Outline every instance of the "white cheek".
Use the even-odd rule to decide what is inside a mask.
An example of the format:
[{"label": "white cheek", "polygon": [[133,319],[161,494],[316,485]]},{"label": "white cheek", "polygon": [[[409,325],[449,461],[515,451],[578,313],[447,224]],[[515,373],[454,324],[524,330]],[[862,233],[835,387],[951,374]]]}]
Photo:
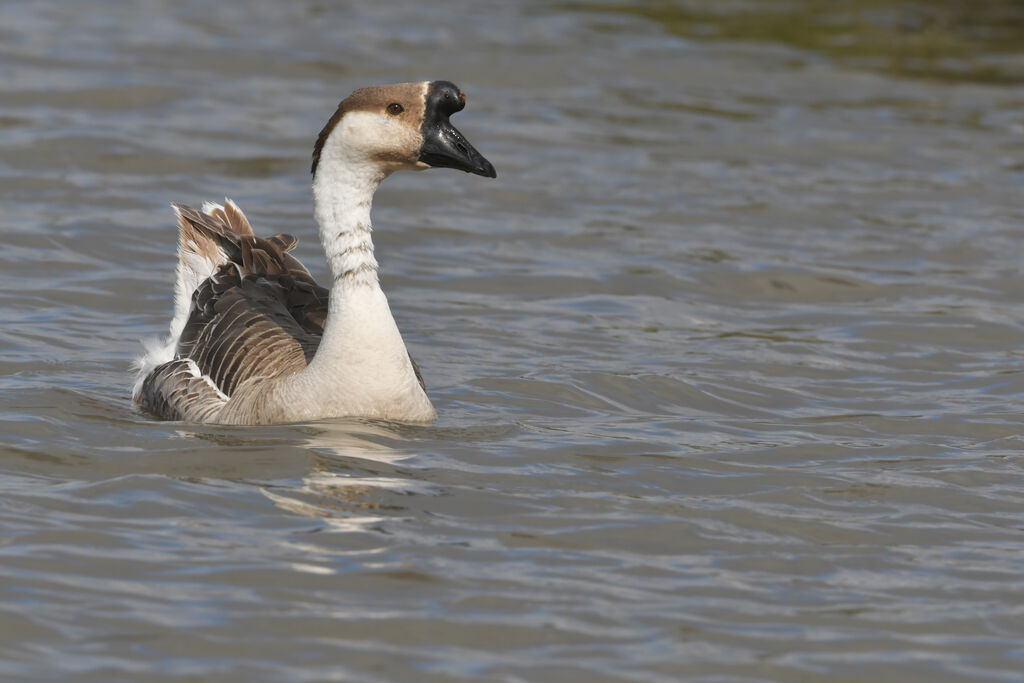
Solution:
[{"label": "white cheek", "polygon": [[325,149],[325,153],[350,163],[357,162],[364,162],[369,159],[379,158],[383,155],[391,155],[412,160],[417,156],[422,142],[418,132],[409,126],[408,122],[402,117],[394,117],[373,112],[352,112],[345,115],[336,133],[332,135],[329,144],[333,149]]},{"label": "white cheek", "polygon": [[391,142],[394,138],[393,121],[385,115],[368,112],[352,112],[344,116],[343,123],[342,140],[345,146],[354,151],[358,150],[370,153],[391,147]]}]

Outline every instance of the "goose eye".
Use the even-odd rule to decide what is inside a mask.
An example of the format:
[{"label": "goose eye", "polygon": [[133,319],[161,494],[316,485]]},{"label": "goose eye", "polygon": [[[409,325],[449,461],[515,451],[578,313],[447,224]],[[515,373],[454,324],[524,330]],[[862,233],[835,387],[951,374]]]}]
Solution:
[{"label": "goose eye", "polygon": [[396,116],[400,114],[404,111],[404,107],[398,103],[392,103],[387,106],[387,112],[391,115]]}]

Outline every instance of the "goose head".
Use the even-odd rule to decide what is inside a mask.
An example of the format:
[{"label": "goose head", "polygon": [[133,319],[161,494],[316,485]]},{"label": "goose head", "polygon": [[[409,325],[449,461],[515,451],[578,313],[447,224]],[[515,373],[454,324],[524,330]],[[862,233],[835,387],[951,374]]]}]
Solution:
[{"label": "goose head", "polygon": [[450,116],[465,107],[466,97],[457,86],[447,81],[428,81],[361,88],[345,98],[319,134],[313,153],[312,172],[316,178],[327,166],[366,169],[383,178],[398,170],[424,170],[430,168],[452,168],[490,178],[496,177],[495,169],[450,122]]}]

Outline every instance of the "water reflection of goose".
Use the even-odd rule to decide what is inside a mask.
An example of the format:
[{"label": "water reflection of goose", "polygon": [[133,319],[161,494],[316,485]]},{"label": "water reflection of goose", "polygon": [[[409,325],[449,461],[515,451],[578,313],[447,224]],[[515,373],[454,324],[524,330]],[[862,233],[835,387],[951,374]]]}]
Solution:
[{"label": "water reflection of goose", "polygon": [[435,81],[363,88],[343,100],[318,137],[313,154],[314,211],[333,281],[330,291],[317,285],[303,265],[288,253],[298,240],[285,233],[264,239],[255,236],[241,210],[230,199],[223,205],[205,204],[202,211],[176,205],[180,234],[175,310],[166,342],[154,344],[138,362],[139,372],[133,395],[137,402],[163,418],[199,422],[246,424],[303,421],[327,417],[360,416],[426,424],[436,418],[420,375],[408,353],[379,284],[371,237],[370,210],[372,197],[380,182],[394,171],[447,167],[495,178],[495,168],[450,124],[449,116],[465,107],[465,95],[450,82]]},{"label": "water reflection of goose", "polygon": [[442,495],[440,486],[408,473],[423,466],[420,456],[407,448],[395,448],[405,440],[403,433],[410,429],[382,423],[351,420],[341,420],[320,423],[308,428],[306,446],[313,469],[305,472],[297,484],[290,478],[269,482],[260,488],[261,493],[279,508],[291,514],[318,519],[329,531],[365,531],[380,524],[405,519],[414,514],[410,509],[410,501]]}]

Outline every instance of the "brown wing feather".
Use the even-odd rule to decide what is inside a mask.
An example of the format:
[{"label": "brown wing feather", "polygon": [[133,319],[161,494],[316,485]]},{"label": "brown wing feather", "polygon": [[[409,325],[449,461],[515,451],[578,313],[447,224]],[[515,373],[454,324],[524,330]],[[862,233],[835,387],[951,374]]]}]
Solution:
[{"label": "brown wing feather", "polygon": [[[230,397],[241,383],[253,377],[268,378],[301,371],[314,355],[322,334],[322,327],[302,322],[308,318],[315,320],[318,313],[326,315],[328,291],[299,281],[288,275],[270,274],[253,275],[246,269],[238,269],[236,264],[225,264],[214,276],[202,283],[194,295],[192,312],[179,341],[177,357],[192,359],[204,375],[208,376],[221,391]],[[255,267],[263,262],[257,257],[251,263]]]},{"label": "brown wing feather", "polygon": [[234,233],[240,236],[255,236],[253,231],[247,219],[234,202],[227,200],[224,206],[218,206],[209,211],[210,216],[218,219],[228,226]]},{"label": "brown wing feather", "polygon": [[145,379],[138,400],[143,407],[165,419],[198,422],[209,422],[226,403],[225,398],[204,379],[196,376],[189,364],[188,360],[180,359],[167,362],[154,369]]}]

